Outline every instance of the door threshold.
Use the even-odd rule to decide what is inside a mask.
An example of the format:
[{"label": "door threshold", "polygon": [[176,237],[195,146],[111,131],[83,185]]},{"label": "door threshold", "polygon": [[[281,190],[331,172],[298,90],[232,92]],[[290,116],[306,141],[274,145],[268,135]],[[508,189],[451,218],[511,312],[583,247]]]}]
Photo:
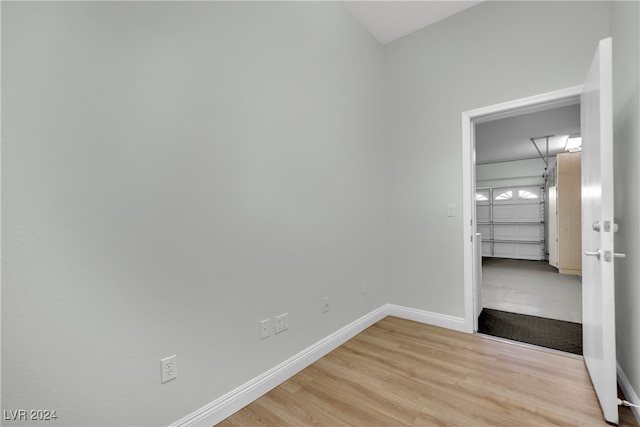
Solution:
[{"label": "door threshold", "polygon": [[563,356],[567,356],[576,359],[584,360],[583,356],[577,354],[554,349],[550,348],[527,343],[509,339],[486,334],[485,333],[475,332],[474,334],[496,341],[518,346],[534,350],[538,350],[546,352]]}]

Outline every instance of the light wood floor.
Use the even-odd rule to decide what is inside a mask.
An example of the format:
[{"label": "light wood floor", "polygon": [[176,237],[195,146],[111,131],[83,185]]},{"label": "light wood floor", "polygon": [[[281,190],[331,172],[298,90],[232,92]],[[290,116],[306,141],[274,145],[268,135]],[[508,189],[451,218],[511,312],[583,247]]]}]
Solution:
[{"label": "light wood floor", "polygon": [[[319,360],[270,392],[222,422],[218,426],[305,426],[309,425],[344,426],[606,426],[582,359],[578,357],[548,352],[498,341],[479,335],[467,334],[391,317],[387,317]],[[622,426],[638,426],[629,408],[620,408]]]}]

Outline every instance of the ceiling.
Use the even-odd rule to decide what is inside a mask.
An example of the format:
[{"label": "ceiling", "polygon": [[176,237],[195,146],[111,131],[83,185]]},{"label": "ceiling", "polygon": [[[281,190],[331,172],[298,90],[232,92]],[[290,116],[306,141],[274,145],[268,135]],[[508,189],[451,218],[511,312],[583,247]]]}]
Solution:
[{"label": "ceiling", "polygon": [[[539,150],[545,155],[547,151],[547,139],[542,137],[549,135],[549,155],[554,155],[565,150],[567,135],[580,135],[580,110],[578,102],[571,105],[564,104],[554,107],[536,108],[517,115],[497,116],[477,121],[475,130],[476,144],[476,163],[480,164],[540,157],[530,138],[534,138]],[[420,29],[481,3],[483,1],[459,1],[455,0],[443,1],[402,1],[388,0],[386,1],[349,1],[344,4],[355,18],[382,44],[387,44]]]},{"label": "ceiling", "polygon": [[481,164],[539,157],[540,156],[530,138],[534,138],[541,152],[546,155],[546,135],[553,135],[549,139],[549,155],[553,156],[565,150],[567,135],[576,136],[580,134],[580,104],[575,104],[479,123],[475,125],[476,155],[476,163]]},{"label": "ceiling", "polygon": [[382,44],[386,44],[405,36],[410,33],[425,27],[475,5],[482,1],[459,1],[455,0],[443,1],[391,1],[350,1],[345,3],[347,8],[362,25]]}]

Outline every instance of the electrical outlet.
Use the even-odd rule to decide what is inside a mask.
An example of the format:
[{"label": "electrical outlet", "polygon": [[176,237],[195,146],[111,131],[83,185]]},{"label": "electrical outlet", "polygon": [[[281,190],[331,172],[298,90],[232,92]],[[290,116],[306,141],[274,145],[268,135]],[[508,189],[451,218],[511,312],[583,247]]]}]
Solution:
[{"label": "electrical outlet", "polygon": [[360,286],[361,295],[366,295],[368,291],[368,284],[366,281],[362,281],[364,282],[361,282],[361,288]]},{"label": "electrical outlet", "polygon": [[275,334],[278,334],[287,330],[288,330],[288,313],[284,313],[275,317]]},{"label": "electrical outlet", "polygon": [[270,319],[266,319],[259,322],[260,324],[260,339],[264,339],[270,336],[269,323]]},{"label": "electrical outlet", "polygon": [[161,360],[161,383],[165,383],[176,378],[177,378],[177,357],[178,356],[175,355],[162,359]]},{"label": "electrical outlet", "polygon": [[322,312],[325,313],[329,312],[330,308],[329,303],[329,297],[324,297],[323,299]]},{"label": "electrical outlet", "polygon": [[455,204],[448,204],[447,209],[447,213],[448,217],[455,217],[456,215],[456,208]]}]

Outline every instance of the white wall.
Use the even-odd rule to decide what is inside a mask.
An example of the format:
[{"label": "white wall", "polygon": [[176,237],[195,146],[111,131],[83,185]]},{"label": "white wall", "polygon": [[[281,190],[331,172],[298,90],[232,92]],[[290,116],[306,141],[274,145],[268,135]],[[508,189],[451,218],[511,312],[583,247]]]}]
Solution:
[{"label": "white wall", "polygon": [[[483,164],[476,165],[476,179],[477,187],[497,187],[513,185],[544,185],[545,164],[541,158],[533,159]],[[555,156],[549,158],[549,169],[551,169],[555,160]]]},{"label": "white wall", "polygon": [[[2,3],[2,210],[2,409],[55,409],[59,419],[46,425],[166,425],[179,419],[270,368],[385,302],[386,270],[386,165],[383,132],[383,49],[339,3],[106,2]],[[288,311],[290,331],[259,341],[258,321]],[[179,378],[161,386],[159,359],[177,353]],[[331,312],[321,315],[321,299],[331,297]],[[367,279],[370,293],[362,297],[359,283]]]},{"label": "white wall", "polygon": [[[58,410],[58,425],[163,425],[178,420],[385,302],[463,317],[460,112],[582,83],[598,40],[609,35],[609,4],[594,2],[487,2],[382,48],[338,3],[80,3],[2,3],[2,251],[2,409],[47,408]],[[638,323],[622,335],[632,344],[618,350],[638,389]],[[258,321],[288,311],[290,331],[258,341]],[[179,378],[160,386],[159,359],[177,353]],[[629,38],[627,6],[613,4],[613,22]],[[631,131],[629,150],[637,149],[637,118],[617,123],[617,133]],[[637,296],[638,271],[626,270],[628,293]],[[639,203],[625,203],[628,218],[638,230]],[[320,314],[321,297],[331,296],[330,314]],[[447,218],[447,203],[458,205],[458,217]],[[637,108],[618,101],[619,110],[637,115]],[[621,171],[637,180],[631,159]],[[360,281],[368,280],[369,294],[359,295]]]},{"label": "white wall", "polygon": [[640,24],[640,8],[638,2],[611,2],[611,28],[613,40],[614,122],[614,142],[615,216],[621,230],[615,236],[616,252],[627,253],[627,258],[615,260],[616,288],[616,303],[617,353],[618,361],[636,393],[640,393],[640,219],[640,174],[638,170],[640,163]]},{"label": "white wall", "polygon": [[461,112],[469,110],[577,85],[582,83],[599,40],[609,35],[609,5],[597,2],[486,2],[410,35],[386,46],[385,55],[387,74],[387,113],[391,168],[390,239],[391,281],[396,289],[391,302],[455,316],[464,316],[462,216],[447,218],[447,204],[454,203],[459,207],[462,203]]}]

